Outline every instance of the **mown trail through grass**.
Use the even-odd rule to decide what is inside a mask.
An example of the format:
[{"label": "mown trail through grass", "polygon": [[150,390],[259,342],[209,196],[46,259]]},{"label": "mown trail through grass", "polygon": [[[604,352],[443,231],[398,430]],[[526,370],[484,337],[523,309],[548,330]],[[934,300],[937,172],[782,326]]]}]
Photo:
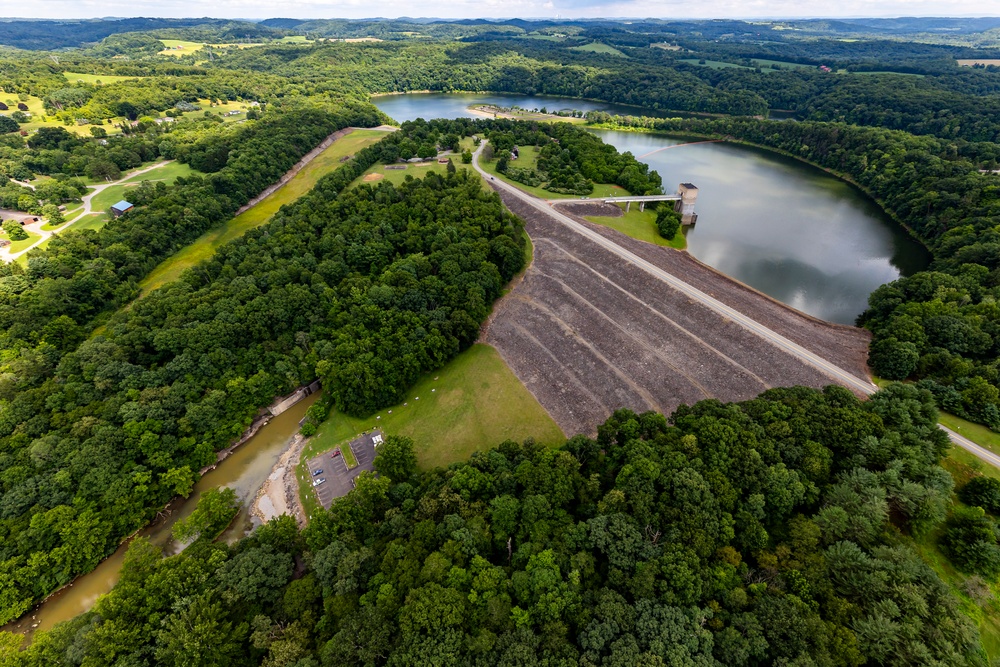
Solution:
[{"label": "mown trail through grass", "polygon": [[384,130],[358,129],[340,138],[306,165],[288,182],[254,207],[235,217],[223,226],[208,231],[191,244],[165,260],[152,271],[139,285],[144,295],[178,278],[183,271],[210,257],[222,245],[241,236],[247,231],[265,223],[284,205],[294,201],[312,189],[321,177],[341,166],[342,159],[379,140],[387,134]]}]

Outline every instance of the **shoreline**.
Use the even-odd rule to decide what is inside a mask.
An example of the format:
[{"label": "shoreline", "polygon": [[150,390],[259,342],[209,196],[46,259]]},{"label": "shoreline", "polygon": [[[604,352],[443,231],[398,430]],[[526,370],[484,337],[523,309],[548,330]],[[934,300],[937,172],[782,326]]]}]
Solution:
[{"label": "shoreline", "polygon": [[910,227],[900,220],[898,216],[886,206],[884,202],[847,174],[777,148],[759,144],[732,136],[693,132],[671,132],[663,129],[621,126],[615,126],[605,123],[588,123],[587,127],[604,130],[650,134],[676,138],[688,138],[711,139],[717,142],[744,146],[760,150],[800,162],[834,177],[846,183],[857,190],[877,206],[885,215],[902,229],[906,231],[907,235],[927,250],[931,251],[926,242],[914,233]]},{"label": "shoreline", "polygon": [[253,518],[265,523],[281,515],[293,516],[301,529],[307,527],[308,519],[300,499],[296,468],[308,438],[297,433],[289,442],[285,450],[275,463],[266,479],[257,491],[248,512]]}]

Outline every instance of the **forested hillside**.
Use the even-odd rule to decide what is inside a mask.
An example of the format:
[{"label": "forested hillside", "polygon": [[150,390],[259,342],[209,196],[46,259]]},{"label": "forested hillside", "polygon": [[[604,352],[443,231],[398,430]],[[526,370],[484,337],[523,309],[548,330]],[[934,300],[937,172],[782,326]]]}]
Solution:
[{"label": "forested hillside", "polygon": [[204,539],[167,560],[141,539],[131,547],[120,584],[91,612],[39,636],[21,660],[24,665],[190,665],[624,665],[987,665],[975,630],[948,589],[906,544],[904,533],[925,533],[942,520],[952,479],[936,464],[948,441],[937,428],[930,394],[898,385],[862,404],[846,390],[776,389],[742,405],[705,401],[669,416],[615,412],[593,440],[578,436],[556,451],[514,441],[435,472],[416,474],[411,442],[391,437],[376,462],[380,477],[362,476],[355,491],[318,516],[301,535],[288,517],[276,520],[230,548]]},{"label": "forested hillside", "polygon": [[[0,599],[3,621],[18,616],[34,600],[89,569],[174,495],[188,495],[198,470],[215,460],[215,453],[243,431],[259,408],[275,397],[319,376],[341,410],[359,414],[393,402],[423,372],[438,367],[476,339],[479,325],[506,282],[522,267],[520,226],[474,179],[429,177],[395,189],[390,184],[355,189],[338,197],[338,183],[348,184],[352,177],[340,175],[263,227],[220,250],[216,257],[183,280],[158,290],[112,318],[102,335],[62,346],[47,342],[52,330],[66,331],[65,315],[43,330],[45,338],[8,365],[0,421],[4,496],[0,501]],[[26,302],[3,311],[25,316]],[[116,252],[128,256],[124,241]]]}]

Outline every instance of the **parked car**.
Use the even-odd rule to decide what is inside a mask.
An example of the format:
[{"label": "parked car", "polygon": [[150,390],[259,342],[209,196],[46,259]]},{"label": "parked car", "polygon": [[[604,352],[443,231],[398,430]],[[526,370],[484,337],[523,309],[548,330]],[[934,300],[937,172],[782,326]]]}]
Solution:
[{"label": "parked car", "polygon": [[331,453],[331,458],[333,458],[337,457],[341,455],[341,450],[338,448]]},{"label": "parked car", "polygon": [[312,471],[312,475],[315,476],[322,474],[324,472],[323,469],[316,469],[318,470]]},{"label": "parked car", "polygon": [[320,478],[313,481],[312,486],[316,487],[326,482],[325,478]]}]

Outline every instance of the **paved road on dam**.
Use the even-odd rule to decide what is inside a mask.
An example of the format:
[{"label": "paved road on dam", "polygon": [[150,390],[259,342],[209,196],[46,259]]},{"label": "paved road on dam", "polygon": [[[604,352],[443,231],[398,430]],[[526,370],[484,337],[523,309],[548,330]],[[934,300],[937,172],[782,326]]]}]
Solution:
[{"label": "paved road on dam", "polygon": [[[835,382],[865,395],[870,395],[878,391],[876,385],[841,368],[687,283],[674,275],[656,266],[616,243],[590,229],[557,210],[550,201],[540,199],[488,174],[479,164],[479,158],[487,141],[483,141],[474,154],[473,166],[492,186],[512,195],[563,225],[624,260],[634,265],[688,297],[758,336],[776,347],[821,371]],[[1000,457],[959,434],[943,426],[938,426],[946,432],[953,443],[991,465],[1000,468]]]}]

